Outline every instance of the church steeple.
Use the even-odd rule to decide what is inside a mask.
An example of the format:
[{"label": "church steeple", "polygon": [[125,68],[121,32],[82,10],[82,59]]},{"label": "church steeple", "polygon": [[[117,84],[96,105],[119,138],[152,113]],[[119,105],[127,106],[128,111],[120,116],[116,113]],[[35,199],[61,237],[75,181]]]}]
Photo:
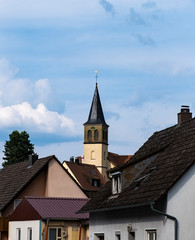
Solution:
[{"label": "church steeple", "polygon": [[107,125],[105,121],[103,112],[100,99],[98,89],[97,82],[96,85],[95,90],[92,102],[90,111],[88,119],[88,121],[83,125],[88,124],[103,124]]},{"label": "church steeple", "polygon": [[85,123],[84,124],[84,162],[88,164],[91,164],[96,165],[99,170],[103,175],[106,179],[107,176],[106,171],[110,168],[109,164],[110,164],[108,160],[107,161],[108,151],[108,126],[105,120],[101,104],[97,83],[96,84],[96,85],[90,110],[87,122]]}]

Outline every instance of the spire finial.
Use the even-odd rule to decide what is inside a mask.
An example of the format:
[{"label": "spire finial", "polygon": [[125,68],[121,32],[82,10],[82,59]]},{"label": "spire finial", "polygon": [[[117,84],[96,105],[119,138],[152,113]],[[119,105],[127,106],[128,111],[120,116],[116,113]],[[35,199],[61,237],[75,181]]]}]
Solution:
[{"label": "spire finial", "polygon": [[95,70],[96,76],[95,75],[96,81],[96,86],[97,84],[98,72],[98,70]]}]

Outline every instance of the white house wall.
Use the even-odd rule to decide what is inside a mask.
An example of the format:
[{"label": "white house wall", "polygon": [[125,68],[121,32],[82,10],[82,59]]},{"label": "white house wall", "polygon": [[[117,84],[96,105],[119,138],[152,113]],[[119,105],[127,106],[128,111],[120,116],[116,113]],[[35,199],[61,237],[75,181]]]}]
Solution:
[{"label": "white house wall", "polygon": [[27,230],[28,228],[32,228],[32,240],[39,240],[40,238],[40,233],[39,235],[40,229],[40,221],[38,220],[34,220],[36,221],[15,221],[9,222],[9,235],[8,240],[16,240],[17,238],[16,236],[17,232],[17,228],[20,228],[21,230],[21,240],[27,240]]},{"label": "white house wall", "polygon": [[[174,216],[178,219],[179,225],[179,236],[178,240],[184,240],[182,239],[189,240],[194,239],[195,235],[195,229],[194,225],[195,219],[195,166],[194,164],[169,192],[168,195],[167,213],[168,213]],[[166,235],[165,238],[166,240]]]},{"label": "white house wall", "polygon": [[[89,240],[96,240],[95,234],[99,234],[104,233],[104,240],[115,240],[115,232],[120,232],[122,240],[128,240],[128,227],[132,227],[132,231],[135,232],[135,240],[146,240],[146,230],[150,230],[155,229],[157,230],[157,239],[159,240],[164,238],[160,238],[161,234],[162,225],[164,224],[161,216],[154,215],[149,209],[146,210],[142,207],[139,211],[135,209],[127,209],[119,211],[108,211],[92,213],[90,215]],[[144,217],[147,213],[145,212],[149,212],[149,217]],[[173,239],[174,238],[169,238],[165,240]]]}]

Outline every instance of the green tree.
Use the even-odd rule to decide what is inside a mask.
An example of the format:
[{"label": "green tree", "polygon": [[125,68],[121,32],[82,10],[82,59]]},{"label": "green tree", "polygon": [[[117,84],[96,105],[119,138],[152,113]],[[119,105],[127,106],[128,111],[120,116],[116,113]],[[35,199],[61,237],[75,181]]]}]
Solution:
[{"label": "green tree", "polygon": [[30,142],[29,138],[29,134],[25,131],[22,131],[21,133],[16,130],[9,135],[9,140],[5,142],[4,149],[4,155],[3,160],[5,160],[2,165],[4,166],[6,165],[10,165],[15,163],[22,162],[28,160],[28,156],[32,154],[34,154],[34,145]]}]

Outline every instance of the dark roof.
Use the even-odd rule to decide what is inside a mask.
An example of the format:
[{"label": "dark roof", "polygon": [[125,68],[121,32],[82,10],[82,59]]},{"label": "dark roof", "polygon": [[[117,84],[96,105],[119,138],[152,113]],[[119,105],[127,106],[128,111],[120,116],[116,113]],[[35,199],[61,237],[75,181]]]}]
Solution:
[{"label": "dark roof", "polygon": [[91,211],[100,209],[122,207],[139,205],[157,201],[166,195],[168,191],[184,174],[195,162],[195,117],[191,120],[155,133],[147,141],[136,153],[130,160],[122,166],[114,169],[115,171],[119,170],[124,171],[130,167],[136,166],[137,163],[146,161],[150,158],[153,159],[150,163],[137,178],[132,181],[129,178],[129,185],[115,198],[111,196],[111,182],[110,180],[82,210],[87,211]]},{"label": "dark roof", "polygon": [[77,163],[69,161],[64,161],[70,169],[85,192],[88,196],[90,193],[91,192],[98,191],[100,187],[96,187],[92,185],[93,180],[95,180],[95,179],[100,181],[100,186],[104,185],[106,181],[105,180],[95,165],[85,164],[81,163]]},{"label": "dark roof", "polygon": [[90,111],[88,119],[88,121],[83,125],[88,124],[104,124],[108,126],[105,121],[103,112],[100,99],[98,89],[97,84],[96,82],[96,86],[92,102]]},{"label": "dark roof", "polygon": [[134,155],[119,155],[115,153],[109,152],[108,153],[108,160],[116,167],[118,167],[130,160],[130,158]]},{"label": "dark roof", "polygon": [[48,219],[69,220],[85,220],[89,218],[89,214],[87,213],[75,213],[85,204],[86,204],[89,199],[71,198],[51,198],[29,197],[25,197],[12,214],[10,218],[10,221],[25,220]]},{"label": "dark roof", "polygon": [[38,159],[30,168],[29,165],[29,161],[26,161],[15,164],[9,165],[6,166],[1,169],[0,170],[0,210],[2,210],[20,193],[28,183],[33,180],[41,170],[47,165],[50,160],[55,159],[58,161],[56,157],[54,156],[49,156],[47,157]]}]

